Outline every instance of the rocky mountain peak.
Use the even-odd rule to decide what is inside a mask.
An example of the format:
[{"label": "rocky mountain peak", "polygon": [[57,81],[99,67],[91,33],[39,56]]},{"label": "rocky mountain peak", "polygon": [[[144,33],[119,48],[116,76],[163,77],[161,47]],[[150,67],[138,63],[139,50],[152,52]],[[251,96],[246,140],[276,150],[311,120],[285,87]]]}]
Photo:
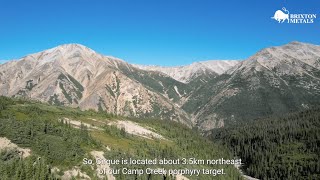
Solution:
[{"label": "rocky mountain peak", "polygon": [[305,58],[308,56],[320,56],[320,46],[306,43],[295,41],[294,41],[282,46],[276,46],[268,48],[265,48],[261,50],[249,58],[250,59],[251,59],[258,56],[263,56],[270,55],[277,56],[285,54],[294,58],[301,58],[301,55],[304,59]]},{"label": "rocky mountain peak", "polygon": [[95,53],[95,51],[83,45],[74,43],[70,43],[72,44],[65,44],[55,47],[51,49],[47,50],[47,52],[51,52],[60,51],[66,53],[74,52],[79,51],[89,53]]},{"label": "rocky mountain peak", "polygon": [[293,41],[291,42],[290,42],[286,45],[290,45],[301,46],[306,45],[309,43],[305,43],[297,41]]},{"label": "rocky mountain peak", "polygon": [[258,52],[244,61],[238,66],[231,68],[228,72],[229,74],[233,72],[238,68],[242,69],[246,69],[248,70],[253,68],[258,71],[262,70],[266,68],[270,70],[276,67],[279,71],[279,68],[283,70],[285,69],[287,70],[283,72],[287,72],[288,66],[297,68],[297,66],[291,66],[296,63],[301,64],[301,63],[309,65],[316,68],[320,67],[319,63],[320,59],[320,46],[294,41],[282,46],[276,46],[268,48],[263,49]]},{"label": "rocky mountain peak", "polygon": [[96,55],[98,55],[95,51],[83,45],[79,44],[64,44],[48,50],[44,51],[40,53],[42,58],[42,59],[46,59],[42,57],[46,55],[47,55],[55,57],[60,56],[58,57],[69,58],[80,57],[80,56],[84,57],[88,57]]},{"label": "rocky mountain peak", "polygon": [[22,63],[26,63],[32,65],[33,67],[37,66],[38,67],[51,64],[50,65],[50,66],[54,64],[55,67],[61,66],[68,69],[67,66],[78,67],[76,66],[80,65],[84,67],[88,65],[95,66],[93,65],[99,63],[104,62],[108,62],[108,59],[104,56],[85,46],[80,44],[65,44],[53,48],[36,53],[28,55],[20,59],[21,64]]}]

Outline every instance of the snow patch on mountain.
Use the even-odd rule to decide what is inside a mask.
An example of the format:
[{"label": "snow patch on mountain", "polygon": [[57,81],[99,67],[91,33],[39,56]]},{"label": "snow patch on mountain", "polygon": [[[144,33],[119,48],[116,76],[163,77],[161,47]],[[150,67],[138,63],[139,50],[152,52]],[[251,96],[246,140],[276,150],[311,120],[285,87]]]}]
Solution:
[{"label": "snow patch on mountain", "polygon": [[179,92],[177,86],[174,86],[174,88],[176,92],[179,96],[179,97],[183,97],[182,96]]}]

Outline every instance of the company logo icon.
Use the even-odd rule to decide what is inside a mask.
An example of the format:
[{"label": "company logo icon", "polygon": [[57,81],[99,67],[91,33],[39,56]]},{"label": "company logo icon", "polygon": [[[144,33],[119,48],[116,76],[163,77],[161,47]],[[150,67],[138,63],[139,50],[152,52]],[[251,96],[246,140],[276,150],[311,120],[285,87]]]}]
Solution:
[{"label": "company logo icon", "polygon": [[283,6],[282,10],[277,10],[274,15],[275,16],[271,17],[273,19],[279,22],[280,24],[280,22],[283,23],[286,19],[289,24],[289,11],[284,7]]},{"label": "company logo icon", "polygon": [[284,7],[283,6],[282,10],[278,10],[275,12],[273,17],[270,18],[279,22],[277,23],[282,23],[286,22],[292,24],[310,24],[314,23],[317,17],[317,14],[311,13],[292,14],[290,14],[288,10]]}]

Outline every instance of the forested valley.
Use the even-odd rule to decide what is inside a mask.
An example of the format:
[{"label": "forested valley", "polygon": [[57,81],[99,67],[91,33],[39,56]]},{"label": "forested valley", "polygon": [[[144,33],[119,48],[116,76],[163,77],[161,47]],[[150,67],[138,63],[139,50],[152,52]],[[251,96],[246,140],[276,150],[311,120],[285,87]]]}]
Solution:
[{"label": "forested valley", "polygon": [[245,122],[235,123],[232,126],[211,131],[209,137],[212,141],[219,142],[229,148],[237,156],[241,158],[244,163],[242,170],[249,175],[261,179],[320,179],[320,108],[314,108],[303,111],[289,114],[282,117],[272,117],[264,119],[249,120]]}]

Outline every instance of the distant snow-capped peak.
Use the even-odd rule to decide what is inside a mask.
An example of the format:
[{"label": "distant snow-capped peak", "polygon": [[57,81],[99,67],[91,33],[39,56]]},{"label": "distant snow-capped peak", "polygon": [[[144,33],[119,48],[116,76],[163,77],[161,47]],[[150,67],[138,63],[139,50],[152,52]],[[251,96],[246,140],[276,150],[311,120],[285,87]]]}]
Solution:
[{"label": "distant snow-capped peak", "polygon": [[241,61],[235,60],[207,60],[209,61],[205,61],[195,62],[189,65],[170,67],[149,65],[133,65],[136,67],[140,69],[151,71],[156,71],[161,72],[171,77],[176,80],[181,82],[186,83],[190,82],[191,79],[199,76],[202,74],[210,73],[214,73],[219,75],[223,73],[227,70],[229,69],[240,62]]}]

